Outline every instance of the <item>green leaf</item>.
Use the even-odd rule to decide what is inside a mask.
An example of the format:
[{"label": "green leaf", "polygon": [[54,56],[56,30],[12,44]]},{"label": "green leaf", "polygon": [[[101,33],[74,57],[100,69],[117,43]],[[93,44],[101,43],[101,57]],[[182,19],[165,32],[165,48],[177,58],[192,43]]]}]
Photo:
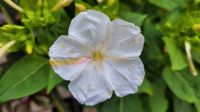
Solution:
[{"label": "green leaf", "polygon": [[142,103],[139,97],[135,95],[130,95],[128,96],[127,96],[123,98],[123,102],[121,103],[125,103],[123,105],[123,112],[144,112],[142,105]]},{"label": "green leaf", "polygon": [[[101,106],[98,106],[98,111],[101,112],[144,112],[142,105],[142,103],[140,99],[137,95],[130,95],[120,98],[113,96],[111,99],[112,100],[109,100],[99,105]],[[119,100],[120,99],[120,102]]]},{"label": "green leaf", "polygon": [[19,6],[25,10],[31,10],[36,11],[37,9],[36,5],[38,1],[39,0],[29,0],[28,2],[25,0],[20,0]]},{"label": "green leaf", "polygon": [[48,81],[47,89],[47,93],[50,93],[53,88],[63,80],[61,79],[63,78],[59,77],[51,68]]},{"label": "green leaf", "polygon": [[105,13],[106,14],[112,19],[116,18],[118,16],[119,8],[119,0],[104,0],[96,7],[94,8],[98,10],[99,10]]},{"label": "green leaf", "polygon": [[200,103],[200,99],[199,97],[195,103],[195,105],[197,112],[200,112],[200,105],[199,107]]},{"label": "green leaf", "polygon": [[153,95],[151,96],[149,96],[149,104],[151,111],[152,112],[167,112],[168,106],[168,102],[165,96],[165,90],[166,86],[162,83],[154,83],[153,86]]},{"label": "green leaf", "polygon": [[19,4],[24,10],[23,14],[21,16],[21,20],[24,25],[30,29],[32,29],[32,27],[46,27],[46,26],[54,24],[57,20],[58,21],[56,16],[59,14],[60,10],[55,13],[55,14],[51,11],[52,7],[56,5],[58,2],[58,0],[51,1],[49,0],[31,0],[28,2],[25,0],[20,0],[20,4]]},{"label": "green leaf", "polygon": [[[200,103],[200,85],[199,87],[200,83],[200,74],[198,74],[198,75],[194,77],[190,72],[189,69],[185,69],[181,71],[180,72],[180,73],[191,87],[193,90],[195,94],[196,98],[194,104],[196,108],[197,112],[200,112],[200,105],[199,107]],[[184,105],[186,105],[185,103]]]},{"label": "green leaf", "polygon": [[192,47],[191,51],[193,59],[200,64],[200,48],[199,50],[200,45],[199,47],[194,46],[196,47]]},{"label": "green leaf", "polygon": [[193,90],[190,86],[188,82],[184,78],[179,72],[174,72],[168,67],[166,67],[163,71],[162,75],[165,81],[172,92],[179,98],[183,100],[189,102],[187,103],[191,103],[195,102],[196,99],[195,94]]},{"label": "green leaf", "polygon": [[98,106],[98,111],[101,112],[118,112],[118,102],[117,97],[113,96],[111,96],[113,97],[109,100],[103,103]]},{"label": "green leaf", "polygon": [[184,74],[185,78],[185,80],[186,78],[189,84],[190,82],[191,88],[192,86],[194,93],[195,91],[196,99],[196,100],[194,104],[196,108],[197,112],[200,112],[200,105],[199,107],[200,103],[200,85],[199,87],[200,83],[200,74],[199,74],[195,77],[190,74],[189,71],[183,71],[185,72],[181,74]]},{"label": "green leaf", "polygon": [[175,39],[168,37],[164,37],[164,39],[163,39],[165,43],[165,45],[169,54],[170,60],[172,65],[171,65],[173,70],[180,70],[186,67],[187,65],[186,59],[185,59],[184,55],[177,45],[176,41],[175,40]]},{"label": "green leaf", "polygon": [[148,95],[152,95],[153,93],[151,84],[149,80],[145,79],[142,84],[139,88],[138,93],[147,93]]},{"label": "green leaf", "polygon": [[200,1],[200,0],[195,0],[195,4],[198,4]]},{"label": "green leaf", "polygon": [[[36,11],[38,7],[38,1],[42,1],[40,0],[29,0],[27,3],[27,0],[20,0],[19,4],[21,8],[22,7],[24,10],[29,10]],[[56,3],[60,0],[52,0],[54,1],[50,0],[45,0],[45,2],[47,2],[49,6],[49,9],[53,7],[55,4],[56,6]],[[44,1],[43,2],[44,4]]]},{"label": "green leaf", "polygon": [[4,102],[9,100],[18,98],[30,95],[39,91],[44,88],[47,84],[47,79],[49,72],[49,68],[48,61],[47,59],[31,55],[23,58],[14,64],[6,73],[2,78],[0,82],[0,102]]},{"label": "green leaf", "polygon": [[140,27],[142,26],[143,22],[147,16],[147,15],[139,13],[128,12],[126,11],[120,11],[119,17],[125,20],[133,23]]},{"label": "green leaf", "polygon": [[70,23],[70,19],[67,14],[64,10],[60,10],[60,11],[55,14],[57,14],[56,17],[57,17],[56,20],[57,20],[55,24],[44,28],[41,28],[41,27],[34,30],[37,33],[38,41],[39,44],[44,46],[44,44],[48,52],[48,49],[59,36],[62,35],[67,34],[68,28]]},{"label": "green leaf", "polygon": [[176,4],[171,0],[149,0],[150,3],[159,7],[167,10],[171,10],[175,8],[176,6]]},{"label": "green leaf", "polygon": [[[143,52],[145,54],[146,58],[147,59],[143,58],[146,60],[155,62],[156,64],[158,64],[158,62],[156,62],[154,61],[157,60],[160,62],[162,59],[163,61],[163,55],[161,50],[163,49],[159,49],[161,48],[157,46],[163,46],[163,45],[162,41],[160,37],[162,37],[161,33],[158,31],[154,23],[153,24],[149,18],[147,19],[146,19],[144,23],[143,32],[145,39],[145,45],[146,43],[145,47],[146,46]],[[153,68],[155,67],[154,65]],[[150,63],[149,61],[148,63]]]},{"label": "green leaf", "polygon": [[189,104],[177,98],[174,98],[173,104],[174,106],[174,112],[195,112],[194,108],[190,105],[192,104]]},{"label": "green leaf", "polygon": [[174,10],[172,9],[176,8],[180,6],[185,6],[187,1],[188,0],[149,0],[150,3],[166,10],[172,11],[170,10]]}]

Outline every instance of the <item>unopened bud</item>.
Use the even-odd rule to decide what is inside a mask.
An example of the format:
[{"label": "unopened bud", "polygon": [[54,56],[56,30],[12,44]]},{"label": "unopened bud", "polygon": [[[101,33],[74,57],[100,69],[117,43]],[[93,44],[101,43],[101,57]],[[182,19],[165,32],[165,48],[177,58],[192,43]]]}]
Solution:
[{"label": "unopened bud", "polygon": [[81,12],[86,10],[86,7],[82,4],[77,3],[76,5],[75,3],[76,9],[77,10],[79,11],[77,12]]},{"label": "unopened bud", "polygon": [[200,32],[200,24],[194,24],[192,27],[193,30],[196,31]]},{"label": "unopened bud", "polygon": [[51,11],[53,12],[58,10],[64,7],[65,7],[69,6],[72,2],[74,0],[60,0],[52,9]]},{"label": "unopened bud", "polygon": [[27,41],[26,44],[26,48],[25,49],[28,54],[31,54],[33,50],[33,43],[31,41]]},{"label": "unopened bud", "polygon": [[198,74],[192,59],[191,51],[191,47],[189,42],[185,41],[185,48],[187,56],[188,64],[189,64],[190,72],[191,72],[193,76],[197,76],[197,74]]}]

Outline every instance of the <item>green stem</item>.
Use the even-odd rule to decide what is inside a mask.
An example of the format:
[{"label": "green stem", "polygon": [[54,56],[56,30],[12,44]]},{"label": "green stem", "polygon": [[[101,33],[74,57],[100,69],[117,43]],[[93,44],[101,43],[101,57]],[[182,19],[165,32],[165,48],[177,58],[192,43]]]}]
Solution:
[{"label": "green stem", "polygon": [[53,93],[51,93],[51,95],[53,102],[55,106],[58,110],[58,112],[65,112],[64,108],[62,106],[59,102],[59,101]]},{"label": "green stem", "polygon": [[5,54],[9,48],[13,46],[16,42],[16,40],[13,40],[8,42],[4,45],[2,45],[4,46],[0,48],[0,58],[5,55]]},{"label": "green stem", "polygon": [[124,98],[122,97],[121,96],[120,101],[119,112],[124,112]]},{"label": "green stem", "polygon": [[69,112],[69,110],[68,106],[63,100],[58,93],[59,92],[55,90],[54,89],[51,93],[52,98],[55,105],[58,110],[58,112]]},{"label": "green stem", "polygon": [[12,1],[13,0],[5,0],[3,1],[9,5],[9,6],[18,11],[22,13],[23,11],[23,9]]}]

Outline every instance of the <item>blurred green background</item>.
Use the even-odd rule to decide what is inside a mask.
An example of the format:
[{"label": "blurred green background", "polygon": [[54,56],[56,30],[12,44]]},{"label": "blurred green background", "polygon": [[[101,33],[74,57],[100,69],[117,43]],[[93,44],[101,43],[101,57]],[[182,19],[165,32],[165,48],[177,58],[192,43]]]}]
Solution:
[{"label": "blurred green background", "polygon": [[[1,0],[0,3],[0,112],[200,112],[200,34],[200,0],[11,0]],[[137,93],[121,98],[119,98],[114,95],[111,99],[92,107],[81,105],[75,100],[69,92],[67,86],[68,82],[64,81],[53,72],[48,62],[48,49],[52,44],[60,35],[67,34],[69,25],[71,20],[78,13],[89,9],[93,9],[101,11],[107,14],[111,19],[120,18],[133,23],[140,27],[145,38],[145,43],[143,52],[141,56],[145,67],[145,80]]]}]

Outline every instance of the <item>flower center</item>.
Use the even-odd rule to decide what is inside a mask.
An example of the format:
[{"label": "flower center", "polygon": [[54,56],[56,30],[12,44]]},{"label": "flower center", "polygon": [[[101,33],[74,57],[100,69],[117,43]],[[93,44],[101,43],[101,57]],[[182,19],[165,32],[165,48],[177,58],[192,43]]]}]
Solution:
[{"label": "flower center", "polygon": [[97,51],[93,52],[93,53],[92,57],[93,55],[93,60],[98,61],[102,61],[104,57],[103,56],[101,52],[100,51]]}]

